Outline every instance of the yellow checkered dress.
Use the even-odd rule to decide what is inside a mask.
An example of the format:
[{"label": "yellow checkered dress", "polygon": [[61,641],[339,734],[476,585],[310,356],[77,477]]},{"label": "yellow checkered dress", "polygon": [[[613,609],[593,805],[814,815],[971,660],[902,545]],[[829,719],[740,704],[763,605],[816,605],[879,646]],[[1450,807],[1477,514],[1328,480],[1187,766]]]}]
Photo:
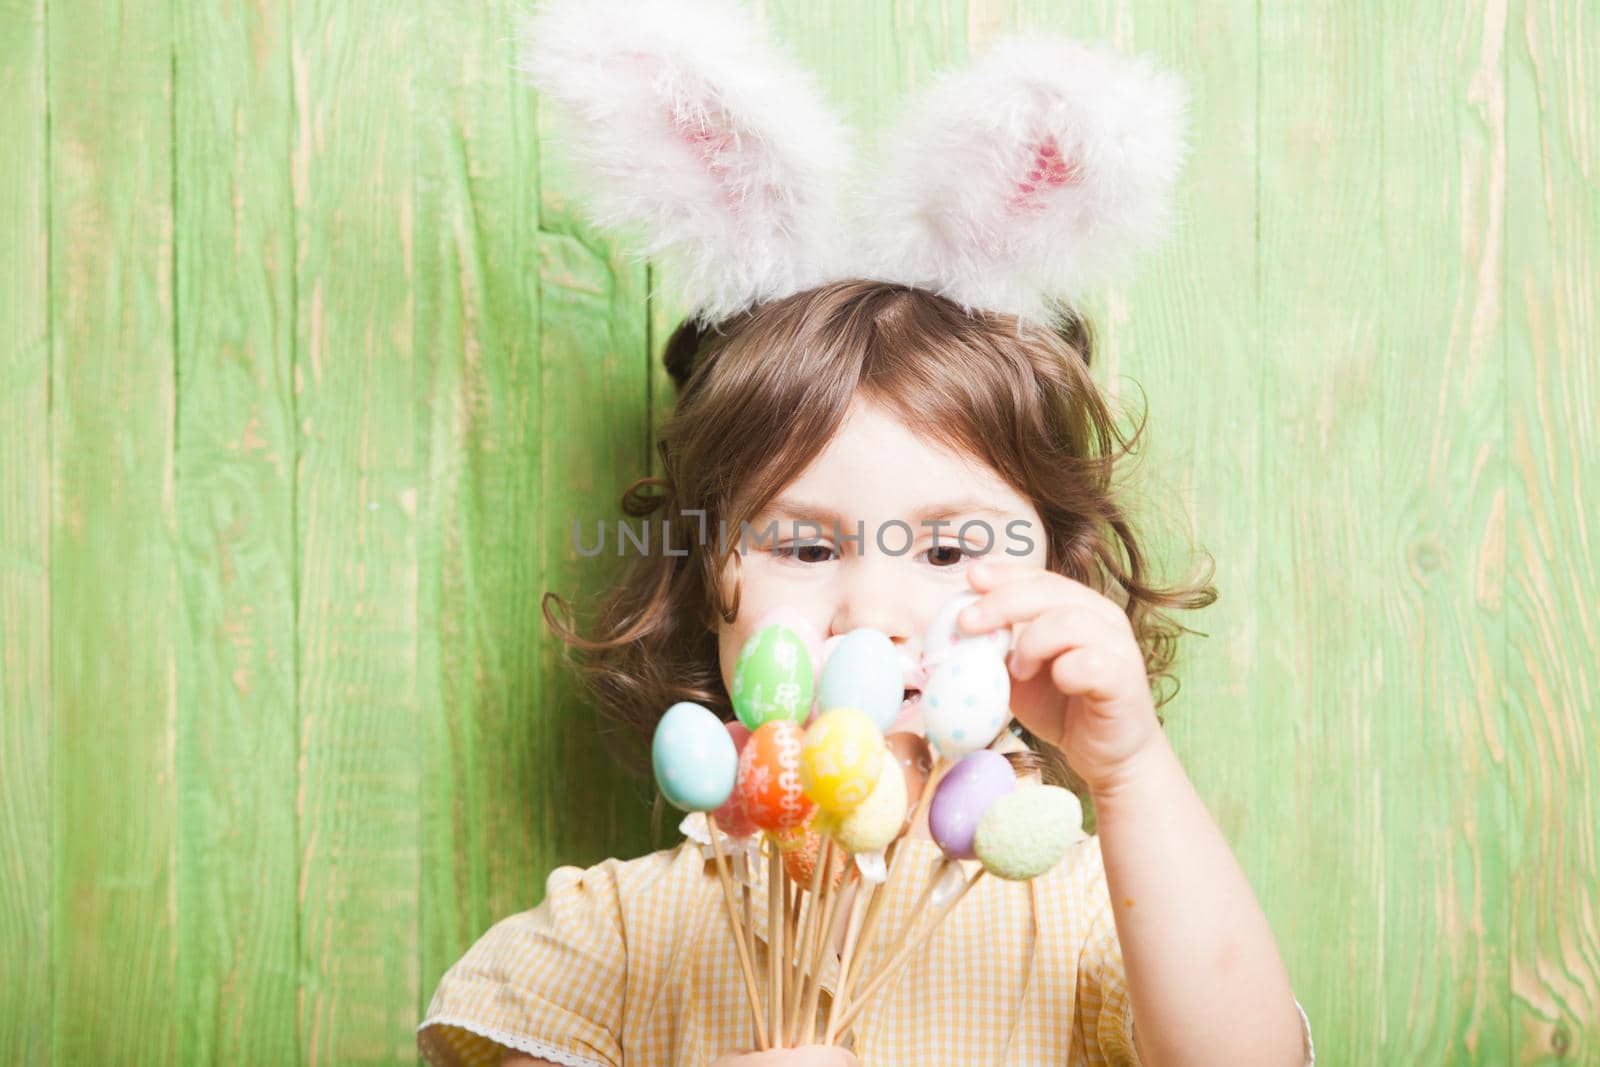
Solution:
[{"label": "yellow checkered dress", "polygon": [[[701,1065],[728,1051],[757,1047],[746,993],[715,869],[692,841],[628,861],[610,859],[586,870],[563,866],[550,874],[543,903],[497,922],[443,976],[418,1032],[419,1049],[429,1063],[449,1066],[495,1064],[508,1048],[574,1067],[645,1064]],[[1092,836],[1076,845],[1053,870],[1029,883],[983,878],[949,915],[899,978],[881,989],[844,1037],[864,1066],[911,1064],[1136,1064],[1131,1015],[1098,840]],[[865,975],[893,949],[917,897],[941,859],[936,844],[927,838],[908,837],[903,844],[910,865],[885,900],[878,937],[863,961]],[[762,878],[751,896],[756,931],[765,932],[766,895]],[[837,959],[824,964],[820,1016],[825,1015],[836,977]],[[756,974],[766,975],[764,939],[757,946]]]}]

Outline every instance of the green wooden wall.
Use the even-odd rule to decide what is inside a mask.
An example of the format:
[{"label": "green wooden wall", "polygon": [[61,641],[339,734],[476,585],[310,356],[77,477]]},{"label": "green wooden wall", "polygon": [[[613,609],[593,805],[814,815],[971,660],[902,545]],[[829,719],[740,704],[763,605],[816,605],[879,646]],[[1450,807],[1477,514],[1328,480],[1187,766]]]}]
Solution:
[{"label": "green wooden wall", "polygon": [[[540,592],[599,588],[604,578],[568,552],[568,520],[600,517],[651,460],[649,432],[669,396],[652,358],[679,310],[647,296],[660,279],[579,224],[571,170],[540,144],[538,102],[512,71],[512,7],[503,4],[0,1],[0,1059],[21,1063],[388,1063],[414,1060],[412,1029],[439,975],[493,920],[536,902],[550,867],[651,848],[645,793],[618,780],[538,618]],[[767,1],[762,12],[863,128],[879,129],[903,92],[1011,25],[1047,26],[1159,53],[1195,87],[1197,150],[1182,185],[1184,228],[1133,284],[1097,301],[1106,387],[1151,411],[1146,491],[1170,560],[1194,539],[1216,555],[1221,601],[1195,620],[1169,727],[1270,912],[1327,1064],[1600,1064],[1600,67],[1600,22],[1585,0],[1312,0]]]}]

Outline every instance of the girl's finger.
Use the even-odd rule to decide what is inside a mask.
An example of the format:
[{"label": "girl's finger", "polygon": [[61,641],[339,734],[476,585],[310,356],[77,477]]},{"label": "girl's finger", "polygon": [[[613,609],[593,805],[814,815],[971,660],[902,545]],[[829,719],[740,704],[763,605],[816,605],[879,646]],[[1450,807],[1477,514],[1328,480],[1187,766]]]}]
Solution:
[{"label": "girl's finger", "polygon": [[1023,580],[1030,580],[1047,575],[1076,586],[1098,595],[1098,591],[1072,577],[1048,569],[1037,564],[1015,559],[1010,559],[990,553],[984,556],[969,567],[967,572],[969,584],[976,592],[986,592],[1004,585]]},{"label": "girl's finger", "polygon": [[1117,699],[1121,693],[1119,665],[1098,649],[1091,647],[1078,647],[1057,656],[1051,665],[1050,672],[1053,683],[1063,694],[1083,696],[1093,703],[1108,703]]},{"label": "girl's finger", "polygon": [[981,595],[977,601],[962,610],[958,617],[958,625],[968,633],[981,633],[1006,625],[1024,623],[1058,607],[1072,605],[1100,619],[1103,625],[1126,627],[1126,618],[1116,606],[1088,587],[1063,575],[1043,570],[1036,570],[1024,580],[1009,581]]},{"label": "girl's finger", "polygon": [[1042,664],[1071,649],[1100,646],[1104,643],[1104,632],[1098,620],[1076,607],[1068,606],[1045,613],[1022,627],[1008,660],[1008,669],[1017,680],[1024,681],[1034,676]]},{"label": "girl's finger", "polygon": [[1060,608],[1038,617],[1021,628],[1007,660],[1007,667],[1012,676],[1019,681],[1025,681],[1033,677],[1043,662],[1082,641],[1083,635],[1078,624],[1080,614],[1072,608]]},{"label": "girl's finger", "polygon": [[977,592],[986,592],[999,586],[1042,573],[1050,573],[1037,565],[998,557],[991,554],[985,556],[968,568],[969,583]]}]

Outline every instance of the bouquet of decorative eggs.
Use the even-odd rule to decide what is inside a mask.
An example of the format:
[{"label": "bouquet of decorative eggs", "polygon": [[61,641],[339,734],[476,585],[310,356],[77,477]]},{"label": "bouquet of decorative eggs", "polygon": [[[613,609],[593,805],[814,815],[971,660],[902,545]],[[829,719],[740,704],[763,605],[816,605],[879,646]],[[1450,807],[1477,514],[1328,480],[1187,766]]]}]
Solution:
[{"label": "bouquet of decorative eggs", "polygon": [[[682,701],[668,709],[656,728],[651,751],[657,784],[669,802],[686,811],[706,813],[704,844],[713,855],[761,1049],[814,1043],[823,959],[844,929],[837,986],[823,1031],[823,1044],[832,1044],[868,1002],[926,942],[941,920],[986,873],[1010,880],[1028,880],[1049,870],[1082,835],[1078,798],[1061,787],[1018,782],[1009,761],[992,747],[1010,723],[1009,629],[973,636],[957,633],[955,617],[977,594],[962,593],[944,605],[929,628],[922,667],[907,665],[890,639],[878,630],[860,628],[824,641],[792,608],[778,608],[764,616],[738,656],[730,695],[738,721],[725,723],[700,704]],[[923,814],[944,858],[911,911],[911,928],[887,943],[899,946],[868,976],[854,973],[874,935],[879,907],[905,864],[897,861],[898,845]],[[758,982],[750,897],[763,850],[768,867],[766,982]],[[926,739],[898,730],[920,709]],[[742,865],[742,914],[731,869]],[[958,861],[974,859],[982,865],[968,878]],[[910,786],[922,781],[915,810],[909,805]],[[849,883],[860,889],[841,907]]]}]

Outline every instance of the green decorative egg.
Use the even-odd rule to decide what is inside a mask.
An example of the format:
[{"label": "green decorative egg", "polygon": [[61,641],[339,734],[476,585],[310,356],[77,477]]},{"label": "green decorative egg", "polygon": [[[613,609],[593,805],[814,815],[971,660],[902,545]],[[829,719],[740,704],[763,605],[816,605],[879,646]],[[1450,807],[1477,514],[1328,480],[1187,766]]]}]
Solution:
[{"label": "green decorative egg", "polygon": [[815,677],[810,655],[802,637],[783,624],[772,624],[760,629],[746,641],[736,662],[730,696],[737,716],[752,732],[767,722],[779,720],[802,723],[811,711]]},{"label": "green decorative egg", "polygon": [[1049,870],[1063,857],[1070,846],[1084,837],[1081,806],[1075,794],[1060,787],[1037,784],[1020,784],[1014,791],[994,801],[979,819],[974,839],[974,851],[988,873],[1004,879],[1018,881],[1029,880]]}]

